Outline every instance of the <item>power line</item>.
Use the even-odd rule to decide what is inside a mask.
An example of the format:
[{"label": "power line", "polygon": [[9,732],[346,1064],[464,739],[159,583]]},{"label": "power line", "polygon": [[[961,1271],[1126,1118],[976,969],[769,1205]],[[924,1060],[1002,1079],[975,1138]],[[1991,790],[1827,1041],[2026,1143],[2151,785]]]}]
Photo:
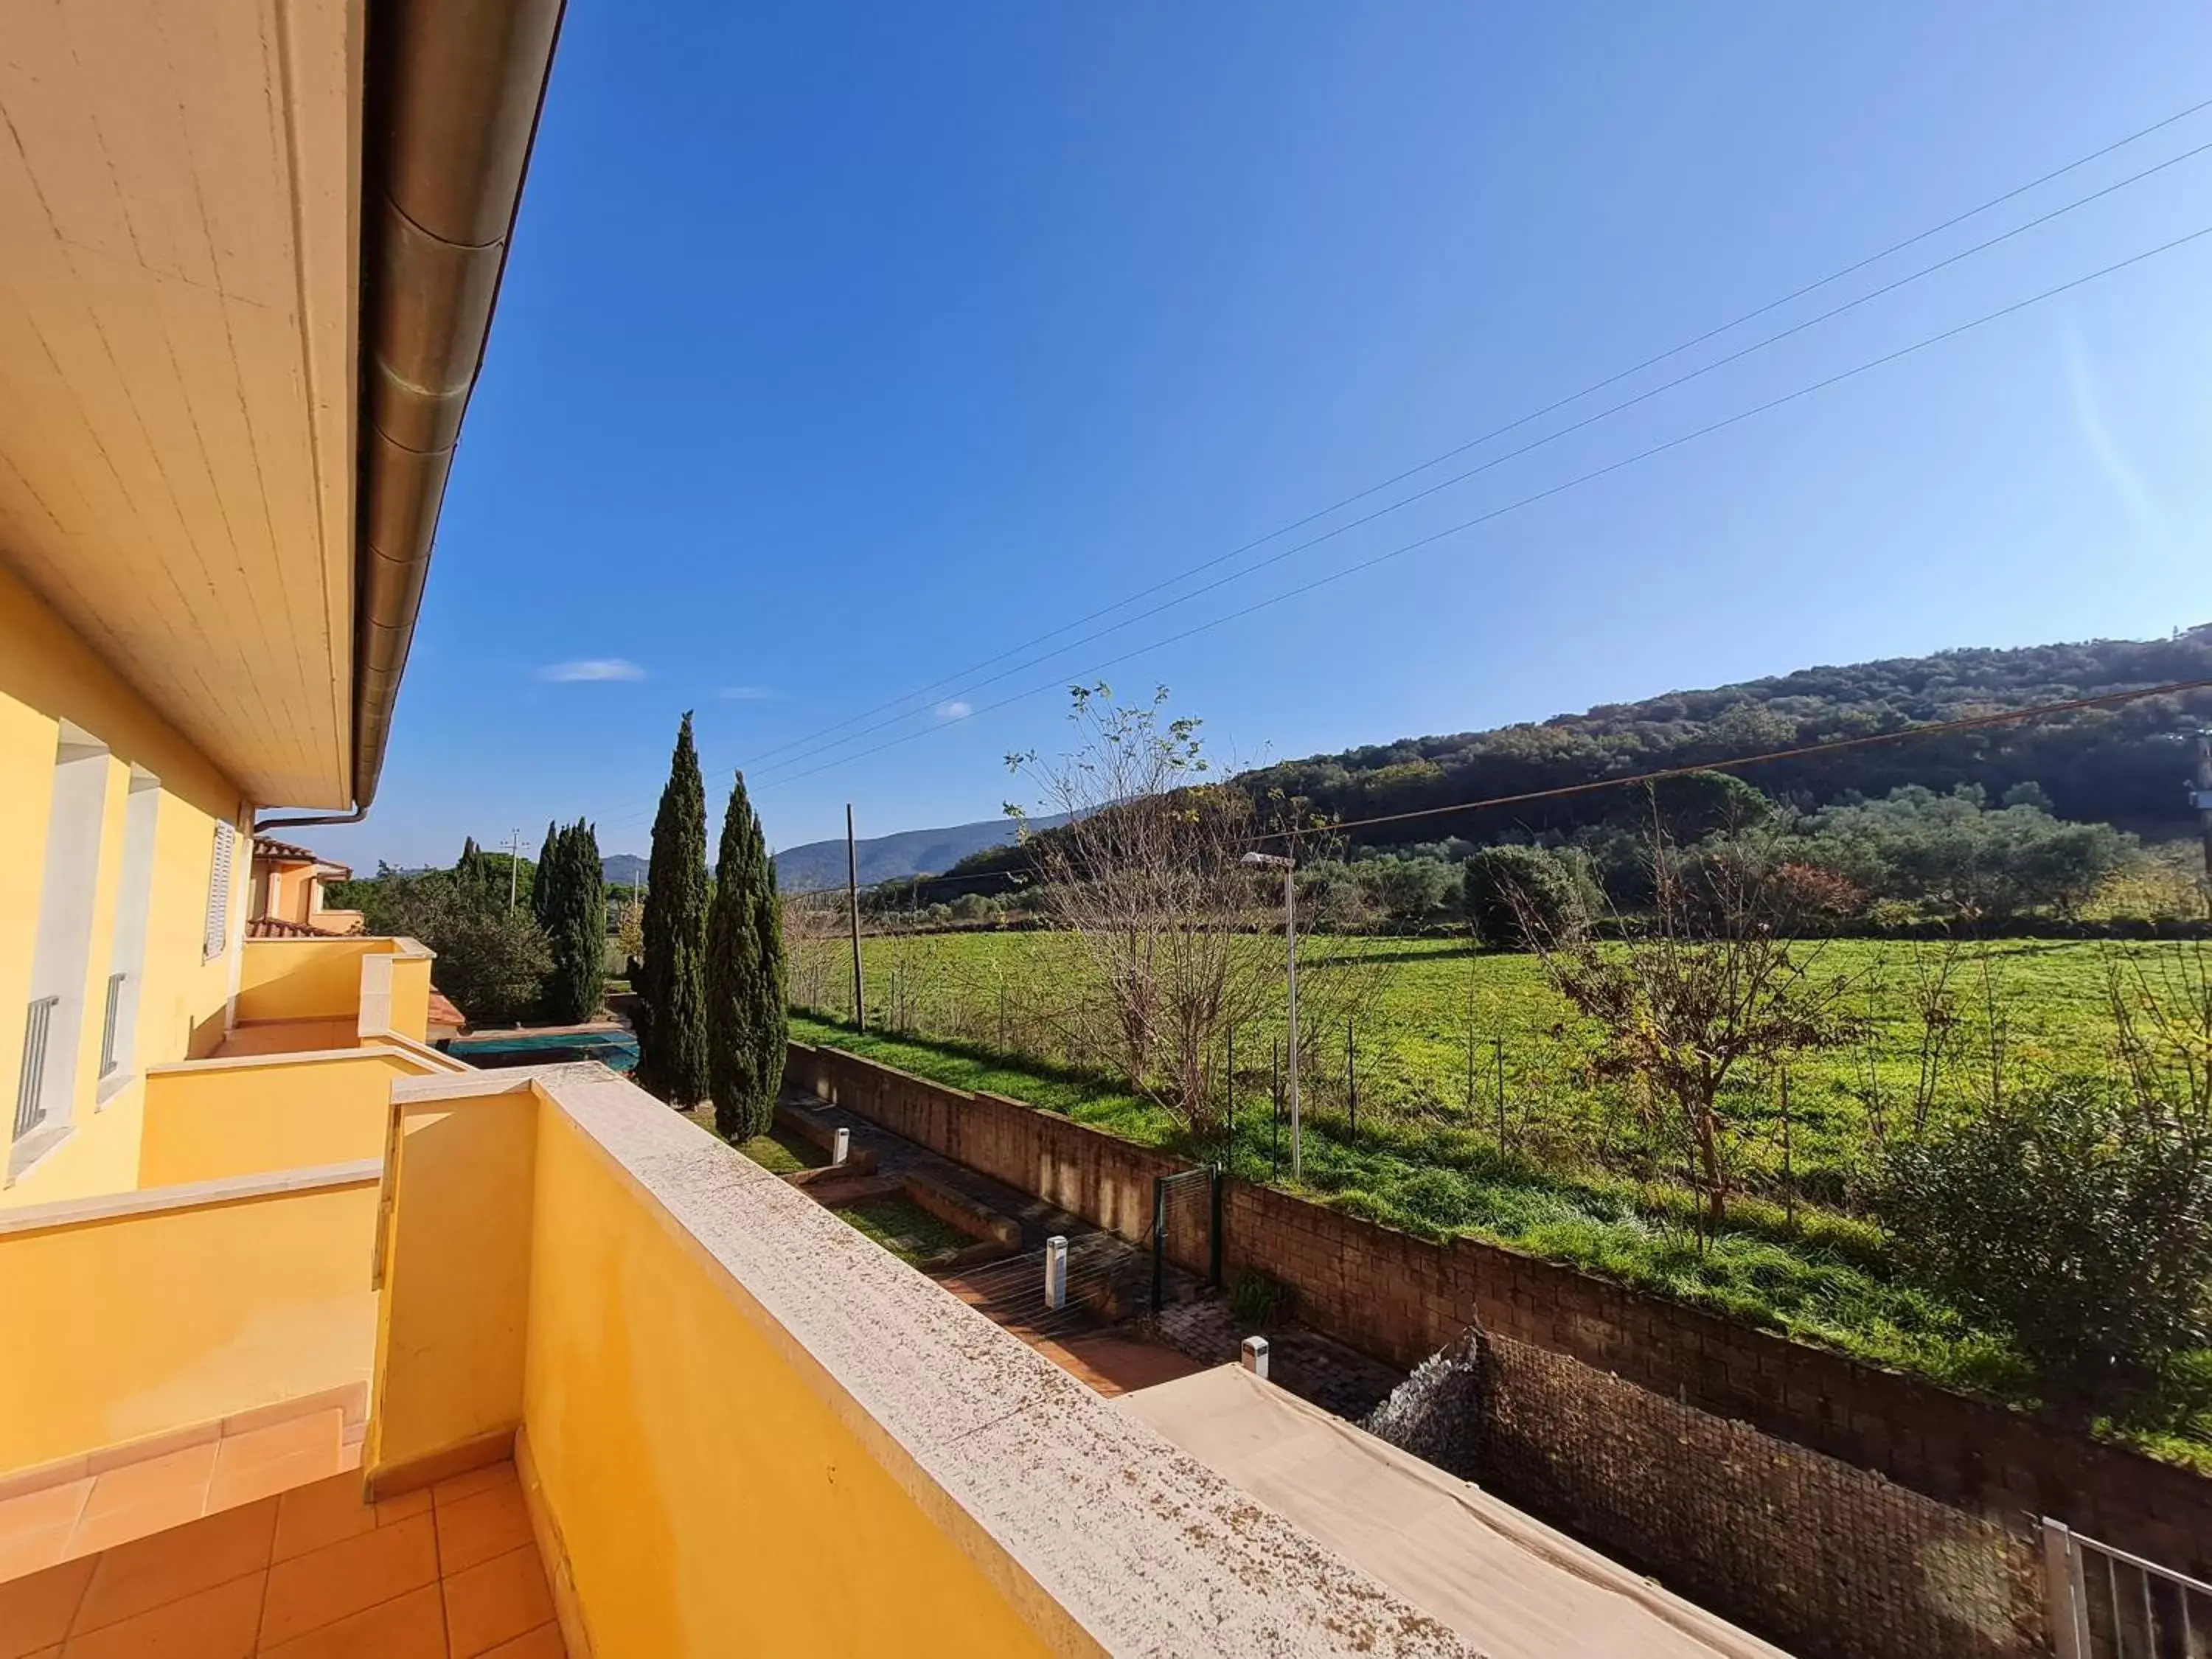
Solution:
[{"label": "power line", "polygon": [[1637,774],[1318,825],[1310,830],[1273,830],[1256,838],[1267,841],[1336,832],[1589,793],[1606,789],[1662,781],[1676,777],[1844,751],[1948,733],[2010,725],[2059,714],[2118,706],[2159,696],[2212,689],[2212,678],[2199,678],[2039,705],[2022,709],[1921,724],[1890,732],[1844,738],[1732,758],[1657,769]]},{"label": "power line", "polygon": [[1060,675],[937,726],[911,732],[762,786],[783,787],[1066,685],[1072,679],[1087,679],[1124,662],[1310,592],[1777,409],[2212,234],[2212,225],[2206,226],[1781,395],[1449,526],[1111,658],[1072,675]]},{"label": "power line", "polygon": [[[1746,358],[2185,161],[2212,150],[2209,142],[2054,209],[2045,214],[1675,377],[1628,397],[1377,508],[1226,574],[1194,589],[963,687],[963,696],[1041,665],[1064,652],[1119,632],[1491,471]],[[911,718],[920,710],[908,710],[767,767],[771,775]],[[1203,566],[1171,580],[1181,581],[1208,567]],[[771,776],[756,780],[769,787],[779,781]]]},{"label": "power line", "polygon": [[805,747],[873,714],[931,695],[957,681],[1304,527],[1494,439],[1502,436],[1772,312],[2212,107],[2212,99],[2199,101],[1953,216],[1654,355],[1227,551],[960,671],[879,703],[816,731],[759,752],[749,763],[757,765],[790,749]]},{"label": "power line", "polygon": [[[2212,678],[2196,678],[2033,705],[2022,708],[1915,725],[1883,732],[1863,734],[1726,758],[1688,763],[1534,790],[1314,825],[1310,828],[1269,831],[1255,838],[1261,842],[1329,836],[1345,831],[1571,797],[1662,781],[1674,778],[1896,744],[1949,733],[2015,725],[2062,714],[2120,706],[2158,697],[2212,690]],[[923,876],[894,878],[932,884],[1018,878],[1023,872],[987,872],[968,876]],[[842,885],[783,895],[793,899],[844,892]]]}]

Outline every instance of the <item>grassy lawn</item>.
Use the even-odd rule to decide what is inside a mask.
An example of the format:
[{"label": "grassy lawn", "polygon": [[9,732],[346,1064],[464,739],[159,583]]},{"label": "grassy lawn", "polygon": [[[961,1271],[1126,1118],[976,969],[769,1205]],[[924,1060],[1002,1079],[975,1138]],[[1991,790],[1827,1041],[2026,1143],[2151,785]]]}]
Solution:
[{"label": "grassy lawn", "polygon": [[[1363,1129],[1399,1123],[1419,1134],[1473,1133],[1497,1146],[1503,1099],[1504,1143],[1552,1167],[1585,1165],[1641,1174],[1632,1102],[1583,1075],[1594,1041],[1529,956],[1477,953],[1447,939],[1330,941],[1377,962],[1381,983],[1371,1010],[1350,1032]],[[1054,1077],[1069,1056],[1052,1017],[1051,1000],[1082,968],[1079,945],[1066,934],[1007,931],[872,937],[863,942],[872,1021],[1036,1060]],[[2112,963],[2177,962],[2184,945],[2015,940],[1967,947],[1951,982],[1964,1024],[1933,1115],[1970,1109],[1985,1090],[1992,1027],[2008,1073],[2102,1068],[2110,1056],[2105,981]],[[1914,945],[1841,939],[1819,947],[1818,975],[1851,980],[1850,1007],[1869,1020],[1868,1042],[1805,1057],[1791,1067],[1790,1176],[1798,1194],[1842,1206],[1871,1156],[1870,1101],[1895,1121],[1907,1115],[1918,1068],[1911,987]],[[1739,1185],[1778,1193],[1782,1158],[1778,1078],[1745,1079],[1745,1115],[1757,1128],[1733,1150]],[[1346,1103],[1346,1034],[1340,1025],[1316,1036],[1309,1024],[1304,1091],[1310,1111],[1341,1115]],[[1237,1033],[1237,1088],[1242,1112],[1266,1111],[1270,1046],[1280,1026],[1270,1019]],[[842,981],[817,969],[812,978],[830,1007],[840,1006]],[[805,963],[793,975],[794,994],[804,1001],[810,983]]]},{"label": "grassy lawn", "polygon": [[779,1127],[739,1145],[737,1150],[770,1172],[781,1176],[828,1165],[830,1154],[795,1133]]},{"label": "grassy lawn", "polygon": [[920,1266],[947,1251],[961,1249],[975,1241],[905,1197],[890,1196],[837,1209],[832,1212],[911,1265]]},{"label": "grassy lawn", "polygon": [[[2002,1336],[1972,1327],[1954,1308],[1892,1272],[1878,1227],[1839,1210],[1739,1196],[1725,1228],[1701,1249],[1691,1223],[1694,1200],[1684,1186],[1533,1155],[1536,1137],[1499,1149],[1492,1113],[1364,1112],[1356,1134],[1340,1114],[1320,1109],[1306,1121],[1304,1182],[1293,1187],[1263,1083],[1240,1094],[1232,1165],[1242,1176],[1297,1191],[1371,1219],[1433,1237],[1463,1235],[1511,1245],[1804,1340],[2020,1404],[2038,1402],[2032,1371]],[[793,1036],[847,1049],[955,1087],[1000,1093],[1127,1138],[1196,1158],[1219,1151],[1191,1147],[1166,1112],[1103,1080],[947,1041],[854,1032],[844,1024],[794,1013]],[[1471,969],[1501,1024],[1512,1001],[1550,996],[1525,958],[1474,957],[1411,942],[1401,945],[1423,973],[1465,995]],[[2151,1430],[2099,1426],[2102,1433],[2212,1474],[2212,1410]],[[2062,990],[2037,997],[2041,1018],[2023,1018],[2021,1040],[2063,1046],[2071,1024],[2063,1004],[2102,982],[2077,955]],[[1424,1047],[1448,1040],[1420,1024],[1418,975],[1392,984],[1407,1023],[1400,1050],[1415,1076]],[[1512,1028],[1531,1043],[1565,1042],[1523,1008]],[[2018,977],[2044,958],[2007,946],[2005,970]],[[938,936],[954,950],[974,951],[993,936]]]}]

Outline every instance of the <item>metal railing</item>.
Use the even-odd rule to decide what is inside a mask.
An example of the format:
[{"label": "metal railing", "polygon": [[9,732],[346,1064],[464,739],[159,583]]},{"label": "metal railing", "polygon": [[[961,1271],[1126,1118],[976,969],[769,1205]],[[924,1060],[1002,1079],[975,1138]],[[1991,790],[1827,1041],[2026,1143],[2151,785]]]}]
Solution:
[{"label": "metal railing", "polygon": [[59,1002],[58,995],[33,1000],[29,1004],[14,1125],[14,1139],[20,1140],[45,1118],[44,1084],[47,1066],[49,1036],[52,1015]]},{"label": "metal railing", "polygon": [[104,1079],[116,1070],[118,1061],[117,1042],[119,1009],[126,975],[119,972],[110,975],[107,981],[100,1060],[99,1076]]},{"label": "metal railing", "polygon": [[2204,1659],[2212,1655],[2212,1585],[2075,1532],[2047,1516],[2042,1522],[2046,1582],[2057,1659]]}]

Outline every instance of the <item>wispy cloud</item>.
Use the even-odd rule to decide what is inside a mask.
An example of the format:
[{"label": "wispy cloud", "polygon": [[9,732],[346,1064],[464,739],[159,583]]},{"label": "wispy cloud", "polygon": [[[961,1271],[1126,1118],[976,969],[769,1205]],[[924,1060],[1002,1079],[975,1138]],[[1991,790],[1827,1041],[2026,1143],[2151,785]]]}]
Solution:
[{"label": "wispy cloud", "polygon": [[2170,532],[2167,519],[2142,474],[2106,421],[2087,350],[2078,330],[2069,325],[2065,335],[2068,379],[2075,423],[2103,477],[2141,527],[2152,537],[2163,541]]},{"label": "wispy cloud", "polygon": [[782,695],[773,688],[756,685],[736,685],[721,688],[715,693],[717,697],[725,700],[744,701],[774,700]]},{"label": "wispy cloud", "polygon": [[634,681],[646,678],[646,671],[635,662],[618,658],[579,659],[540,667],[536,676],[542,680],[556,683]]},{"label": "wispy cloud", "polygon": [[957,720],[967,718],[974,712],[970,702],[960,700],[952,700],[938,704],[933,713],[942,720]]}]

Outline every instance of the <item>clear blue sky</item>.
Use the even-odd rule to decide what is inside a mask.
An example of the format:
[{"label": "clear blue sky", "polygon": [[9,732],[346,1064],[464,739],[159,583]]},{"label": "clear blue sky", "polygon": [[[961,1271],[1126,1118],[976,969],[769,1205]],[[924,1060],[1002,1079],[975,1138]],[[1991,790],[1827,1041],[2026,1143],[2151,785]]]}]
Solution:
[{"label": "clear blue sky", "polygon": [[[865,834],[993,816],[1008,793],[1005,751],[1057,741],[1064,698],[1046,694],[961,721],[937,704],[984,706],[1509,501],[2212,222],[2209,154],[1851,313],[1164,614],[979,691],[960,679],[859,747],[924,734],[811,777],[753,763],[763,752],[986,658],[1258,536],[2212,94],[2212,11],[2197,3],[1503,8],[1459,4],[744,5],[572,1],[494,334],[452,484],[380,801],[365,827],[315,832],[318,847],[356,863],[449,861],[462,840],[588,814],[606,851],[642,851],[679,712],[693,707],[710,772],[745,763],[777,845],[837,834],[849,799]],[[1253,760],[1494,724],[1803,665],[1971,644],[2155,634],[2211,617],[2212,236],[2070,295],[1304,597],[1112,668],[1117,689],[1166,683],[1223,750]],[[1668,366],[1675,373],[2211,137],[2210,110]],[[1665,377],[1654,373],[1522,431],[1520,441]]]}]

